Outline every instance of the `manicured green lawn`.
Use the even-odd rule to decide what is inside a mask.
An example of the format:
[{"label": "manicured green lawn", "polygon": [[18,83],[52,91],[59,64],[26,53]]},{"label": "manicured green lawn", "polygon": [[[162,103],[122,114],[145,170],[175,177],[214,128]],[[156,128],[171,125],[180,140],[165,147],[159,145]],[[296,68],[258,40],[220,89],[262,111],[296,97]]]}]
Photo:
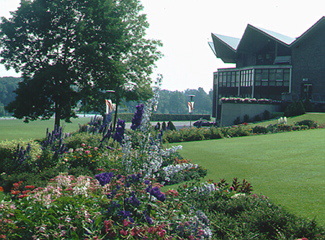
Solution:
[{"label": "manicured green lawn", "polygon": [[[325,124],[325,113],[307,113],[302,115],[288,118],[288,124],[294,124],[297,122],[304,120],[311,120],[315,121],[319,124]],[[274,124],[278,122],[277,120],[269,120],[271,121],[267,121],[251,124],[252,126],[259,125],[266,126],[270,124]]]},{"label": "manicured green lawn", "polygon": [[[42,120],[32,121],[28,123],[24,123],[23,120],[15,119],[7,119],[9,120],[0,119],[0,141],[3,140],[24,139],[22,140],[31,139],[39,139],[45,137],[47,128],[52,132],[54,125],[54,119],[46,120]],[[72,123],[61,122],[63,128],[65,133],[66,133],[78,130],[78,123],[83,124],[89,122],[90,118],[84,117],[80,117],[82,118],[72,119]]]},{"label": "manicured green lawn", "polygon": [[207,179],[219,180],[223,178],[230,181],[235,177],[248,180],[253,185],[254,193],[266,195],[275,202],[292,212],[304,217],[315,218],[323,225],[325,225],[325,129],[315,129],[313,130],[263,135],[225,139],[181,143],[183,150],[179,151],[184,158],[191,159],[195,163],[199,164],[208,169]]}]

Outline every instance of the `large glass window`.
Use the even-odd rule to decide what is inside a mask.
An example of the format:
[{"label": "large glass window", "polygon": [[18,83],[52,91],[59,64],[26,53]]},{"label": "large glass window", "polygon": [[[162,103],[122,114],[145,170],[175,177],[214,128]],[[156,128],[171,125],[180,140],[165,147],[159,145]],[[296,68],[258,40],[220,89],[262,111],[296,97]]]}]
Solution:
[{"label": "large glass window", "polygon": [[239,87],[240,85],[240,71],[237,71],[236,74],[236,87]]},{"label": "large glass window", "polygon": [[276,86],[283,86],[283,69],[277,69],[276,72]]},{"label": "large glass window", "polygon": [[283,84],[285,86],[289,86],[290,78],[290,69],[284,69],[284,73],[283,80],[284,81]]},{"label": "large glass window", "polygon": [[274,69],[270,69],[269,72],[269,86],[275,86],[276,84],[276,70]]},{"label": "large glass window", "polygon": [[232,73],[231,78],[231,87],[235,87],[236,85],[236,72],[230,72]]}]

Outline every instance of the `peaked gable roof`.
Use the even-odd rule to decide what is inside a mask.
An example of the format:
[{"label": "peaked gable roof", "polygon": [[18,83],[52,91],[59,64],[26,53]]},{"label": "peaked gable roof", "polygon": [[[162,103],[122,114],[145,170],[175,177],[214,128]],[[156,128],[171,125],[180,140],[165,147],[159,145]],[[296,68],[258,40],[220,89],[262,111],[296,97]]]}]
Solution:
[{"label": "peaked gable roof", "polygon": [[228,36],[217,34],[213,34],[215,37],[226,44],[234,50],[236,50],[239,44],[240,40],[239,38],[236,38]]},{"label": "peaked gable roof", "polygon": [[258,27],[248,24],[243,35],[241,39],[236,38],[213,33],[212,34],[213,43],[210,42],[209,44],[214,53],[217,57],[222,59],[226,63],[235,63],[237,58],[238,51],[249,52],[255,51],[262,46],[265,42],[270,40],[275,41],[280,44],[287,48],[291,48],[291,47],[309,36],[309,35],[325,26],[325,18],[324,16],[298,38],[293,38],[273,31]]},{"label": "peaked gable roof", "polygon": [[309,36],[314,32],[320,30],[323,26],[323,31],[325,31],[325,16],[324,16],[321,18],[313,25],[308,29],[293,42],[292,45],[293,46],[297,44],[305,39]]},{"label": "peaked gable roof", "polygon": [[260,31],[277,41],[283,43],[287,45],[289,45],[296,40],[295,39],[295,38],[290,37],[273,31],[258,27],[255,27],[256,29]]}]

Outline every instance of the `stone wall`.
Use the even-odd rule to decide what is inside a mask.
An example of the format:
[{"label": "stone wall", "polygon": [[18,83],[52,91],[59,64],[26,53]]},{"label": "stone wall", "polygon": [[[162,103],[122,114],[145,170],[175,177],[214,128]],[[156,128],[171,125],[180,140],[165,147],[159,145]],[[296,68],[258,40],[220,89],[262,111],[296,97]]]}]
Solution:
[{"label": "stone wall", "polygon": [[254,118],[256,115],[260,115],[262,117],[263,114],[265,110],[269,111],[271,113],[280,111],[281,107],[280,105],[276,104],[263,104],[257,103],[259,104],[250,103],[244,104],[246,103],[222,103],[221,108],[221,115],[220,126],[229,126],[234,124],[234,120],[238,117],[243,121],[245,115],[247,114],[250,118]]}]

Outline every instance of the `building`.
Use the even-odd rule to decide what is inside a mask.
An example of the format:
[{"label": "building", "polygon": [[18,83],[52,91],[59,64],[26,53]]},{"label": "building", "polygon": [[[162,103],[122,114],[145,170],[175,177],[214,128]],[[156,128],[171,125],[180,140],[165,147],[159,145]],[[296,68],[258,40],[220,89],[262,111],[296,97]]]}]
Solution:
[{"label": "building", "polygon": [[213,111],[213,116],[217,118],[220,111],[219,98],[224,97],[265,98],[279,100],[295,101],[301,99],[308,99],[315,103],[325,104],[325,17],[322,17],[312,26],[298,38],[293,38],[271,31],[253,26],[248,24],[241,39],[221,35],[212,33],[212,41],[208,43],[216,57],[221,59],[224,63],[232,63],[236,64],[236,68],[221,68],[214,72],[214,79],[213,88],[214,92]]}]

